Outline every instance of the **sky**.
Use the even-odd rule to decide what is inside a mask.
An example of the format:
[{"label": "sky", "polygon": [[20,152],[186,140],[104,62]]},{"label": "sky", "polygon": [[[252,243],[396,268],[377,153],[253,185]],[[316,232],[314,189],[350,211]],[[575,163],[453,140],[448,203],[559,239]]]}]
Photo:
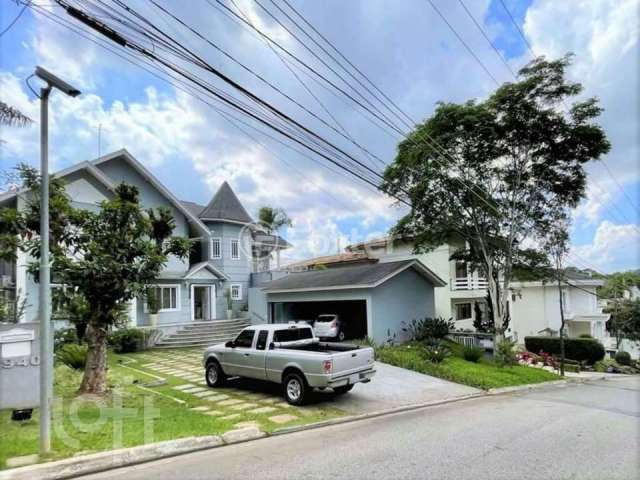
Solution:
[{"label": "sky", "polygon": [[[262,204],[286,209],[294,224],[284,234],[295,247],[287,252],[286,261],[336,253],[348,244],[384,235],[405,212],[393,200],[318,160],[285,147],[245,126],[243,131],[204,102],[122,59],[122,49],[112,44],[113,54],[28,7],[0,40],[0,98],[37,121],[28,128],[1,128],[0,171],[8,171],[20,162],[39,164],[39,103],[24,81],[39,64],[83,90],[75,100],[57,93],[51,97],[50,154],[53,171],[125,147],[181,199],[206,204],[224,180],[228,181],[252,216]],[[499,83],[514,80],[509,70],[465,12],[465,4],[514,72],[531,60],[532,54],[558,58],[569,52],[576,54],[568,76],[585,86],[580,98],[598,97],[605,110],[600,120],[613,146],[603,162],[589,163],[587,196],[573,213],[569,264],[606,273],[640,267],[640,104],[638,78],[640,50],[640,0],[503,0],[525,37],[525,41],[499,0],[432,1],[492,76],[476,61],[427,0],[289,1],[292,5],[408,115],[419,122],[429,117],[438,101],[455,102],[486,98],[496,87],[493,76]],[[387,163],[392,162],[400,136],[379,128],[360,111],[275,54],[262,39],[222,14],[213,0],[160,1],[167,9],[312,111]],[[207,44],[165,16],[147,0],[128,1],[215,66],[305,124],[326,134],[330,139],[358,157],[372,162],[366,153],[328,129]],[[324,67],[286,30],[261,10],[260,3],[274,9],[268,0],[234,0],[241,14],[300,58],[322,71]],[[4,31],[23,9],[15,0],[0,0],[0,32]],[[49,1],[36,0],[46,12],[65,15]],[[325,75],[340,83],[330,71]]]}]

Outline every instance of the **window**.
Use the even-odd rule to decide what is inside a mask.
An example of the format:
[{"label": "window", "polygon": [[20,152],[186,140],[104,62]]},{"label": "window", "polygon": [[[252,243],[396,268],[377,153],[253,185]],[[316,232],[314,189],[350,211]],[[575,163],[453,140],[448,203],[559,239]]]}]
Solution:
[{"label": "window", "polygon": [[[151,288],[150,290],[157,300],[158,312],[175,311],[180,309],[179,296],[179,285],[167,285],[165,286],[156,286]],[[145,303],[145,311],[149,313],[148,303]]]},{"label": "window", "polygon": [[268,331],[264,330],[262,330],[261,332],[260,330],[258,337],[256,347],[257,350],[265,350],[266,346],[266,343],[268,335]]},{"label": "window", "polygon": [[242,298],[242,288],[241,284],[232,284],[230,288],[231,290],[231,296],[232,300],[241,300]]},{"label": "window", "polygon": [[465,262],[461,261],[456,261],[455,268],[455,272],[456,278],[465,278],[468,276],[468,272],[467,265]]},{"label": "window", "polygon": [[254,338],[255,330],[244,330],[239,334],[234,343],[236,347],[249,348],[252,346],[253,338]]},{"label": "window", "polygon": [[219,259],[222,257],[221,246],[221,239],[219,238],[212,238],[211,241],[211,259]]},{"label": "window", "polygon": [[460,304],[455,304],[456,320],[471,319],[472,317],[472,307],[471,303],[458,303]]},{"label": "window", "polygon": [[231,258],[234,259],[240,259],[239,242],[237,239],[232,239],[231,242]]},{"label": "window", "polygon": [[295,327],[291,328],[285,329],[275,331],[274,336],[274,342],[283,342],[294,341],[313,338],[313,336],[310,328],[302,328]]}]

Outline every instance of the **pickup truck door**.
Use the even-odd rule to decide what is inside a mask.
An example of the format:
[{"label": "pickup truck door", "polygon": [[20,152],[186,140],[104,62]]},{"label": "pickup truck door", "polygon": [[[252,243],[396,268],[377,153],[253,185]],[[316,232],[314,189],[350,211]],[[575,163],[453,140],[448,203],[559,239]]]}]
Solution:
[{"label": "pickup truck door", "polygon": [[234,347],[226,349],[224,353],[224,361],[222,366],[225,373],[231,376],[252,376],[247,373],[251,370],[248,366],[251,356],[256,351],[252,348],[254,342],[255,330],[251,329],[244,329],[234,341]]},{"label": "pickup truck door", "polygon": [[259,330],[256,340],[255,348],[248,357],[245,357],[247,371],[246,376],[257,379],[266,380],[266,374],[265,366],[266,362],[267,350],[268,330]]}]

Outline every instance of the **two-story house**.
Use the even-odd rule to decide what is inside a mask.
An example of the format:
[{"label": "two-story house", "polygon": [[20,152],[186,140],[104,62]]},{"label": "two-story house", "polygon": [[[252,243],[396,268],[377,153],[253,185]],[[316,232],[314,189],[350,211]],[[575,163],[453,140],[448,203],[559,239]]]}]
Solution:
[{"label": "two-story house", "polygon": [[[375,258],[382,262],[395,261],[412,258],[418,259],[442,278],[449,279],[445,287],[435,289],[435,315],[454,319],[456,329],[473,331],[475,319],[480,315],[487,319],[487,280],[463,262],[451,260],[451,256],[457,247],[453,243],[443,245],[425,254],[413,254],[413,243],[409,240],[393,240],[384,238],[347,246],[347,252],[367,258]],[[506,334],[519,344],[524,344],[524,336],[541,335],[557,335],[561,325],[558,288],[554,281],[521,282],[513,280],[510,286],[509,304],[510,322]],[[592,278],[588,273],[572,272],[567,271],[567,281],[562,284],[562,296],[565,314],[567,336],[575,337],[586,333],[606,344],[608,337],[605,326],[609,316],[603,312],[597,300],[596,288],[604,284],[602,280]]]},{"label": "two-story house", "polygon": [[[81,162],[55,174],[64,180],[66,191],[76,208],[98,209],[101,201],[110,198],[116,185],[123,182],[137,187],[140,193],[140,200],[143,208],[167,207],[171,210],[175,223],[173,235],[193,239],[194,247],[189,258],[170,257],[165,267],[152,286],[159,301],[158,326],[174,325],[228,318],[228,295],[232,304],[231,317],[237,317],[245,309],[250,275],[254,271],[270,269],[273,256],[279,261],[279,250],[291,246],[279,237],[266,233],[255,224],[227,182],[224,182],[207,206],[187,201],[180,201],[146,168],[126,150],[121,150],[90,161]],[[29,260],[24,253],[18,252],[17,262],[1,264],[3,295],[18,298],[17,303],[25,306],[18,320],[24,322],[33,322],[38,320],[38,285],[27,271]],[[150,313],[145,300],[140,298],[131,303],[129,311],[130,325],[147,326],[150,322]],[[0,207],[24,208],[26,191],[0,194]],[[56,303],[54,290],[53,295],[53,317],[64,320],[64,307]],[[54,277],[52,289],[64,289],[65,285],[56,285]]]}]

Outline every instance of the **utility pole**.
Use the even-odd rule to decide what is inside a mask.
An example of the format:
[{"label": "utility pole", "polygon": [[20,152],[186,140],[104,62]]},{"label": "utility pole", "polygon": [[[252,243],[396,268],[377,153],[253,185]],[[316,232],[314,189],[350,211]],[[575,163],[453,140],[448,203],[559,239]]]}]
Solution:
[{"label": "utility pole", "polygon": [[558,258],[556,259],[557,277],[557,282],[559,297],[560,310],[561,324],[559,332],[560,336],[560,372],[561,376],[565,376],[564,366],[565,368],[565,354],[564,333],[565,323],[564,312],[564,308],[562,294],[561,276],[560,259]]},{"label": "utility pole", "polygon": [[41,117],[41,162],[40,211],[40,253],[39,276],[39,302],[40,342],[40,455],[47,454],[51,449],[51,410],[53,395],[53,338],[51,324],[50,264],[49,257],[49,180],[48,157],[48,102],[52,89],[55,88],[72,97],[78,96],[81,92],[41,67],[37,67],[34,75],[45,81],[47,85],[41,88],[40,95]]}]

